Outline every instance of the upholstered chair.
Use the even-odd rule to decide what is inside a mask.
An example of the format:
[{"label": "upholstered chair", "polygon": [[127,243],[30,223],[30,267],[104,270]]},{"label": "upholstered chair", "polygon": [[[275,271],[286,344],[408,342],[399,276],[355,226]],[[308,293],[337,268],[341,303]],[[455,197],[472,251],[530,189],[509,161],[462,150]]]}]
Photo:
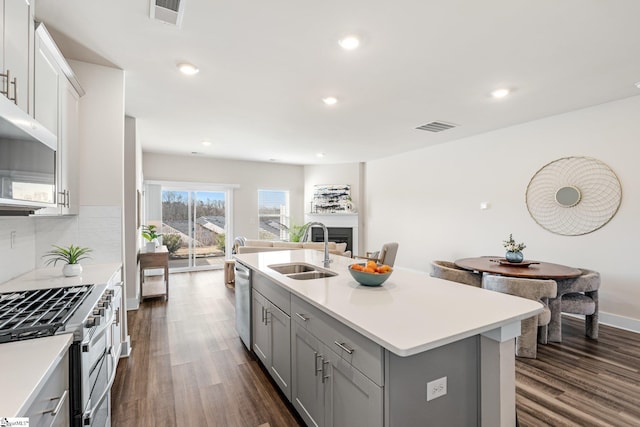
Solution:
[{"label": "upholstered chair", "polygon": [[381,264],[385,264],[393,267],[397,255],[399,244],[395,242],[389,243],[384,243],[380,251],[373,252],[369,252],[364,256],[355,255],[354,258],[358,258],[362,259],[373,260]]},{"label": "upholstered chair", "polygon": [[[548,298],[554,298],[557,293],[557,283],[553,280],[530,279],[484,274],[482,281],[482,286],[487,289],[533,300],[540,302],[545,306],[544,311],[530,318],[525,319],[521,321],[521,335],[516,338],[516,356],[530,358],[536,358],[537,350],[538,327],[547,325],[550,321],[551,315],[550,311],[547,305]],[[543,332],[540,336],[540,343],[546,343],[546,336]]]},{"label": "upholstered chair", "polygon": [[599,272],[581,268],[582,274],[576,278],[559,280],[557,282],[557,297],[549,300],[549,306],[551,313],[551,319],[548,328],[548,332],[549,340],[555,342],[561,342],[562,336],[561,325],[562,327],[561,312],[581,315],[585,315],[585,335],[592,339],[598,339],[599,325],[598,316],[599,312],[598,291],[601,282]]},{"label": "upholstered chair", "polygon": [[456,266],[453,262],[447,261],[436,260],[431,262],[430,274],[431,276],[476,287],[482,287],[482,275],[471,271],[462,269]]}]

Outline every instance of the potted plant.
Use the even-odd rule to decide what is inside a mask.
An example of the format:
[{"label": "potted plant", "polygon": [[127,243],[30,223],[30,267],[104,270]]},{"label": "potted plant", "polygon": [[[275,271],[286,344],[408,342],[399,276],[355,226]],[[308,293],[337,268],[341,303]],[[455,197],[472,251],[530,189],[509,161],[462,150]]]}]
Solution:
[{"label": "potted plant", "polygon": [[505,247],[506,251],[505,257],[507,261],[514,263],[519,263],[523,261],[524,257],[522,251],[527,246],[523,243],[516,243],[511,233],[508,240],[503,241],[503,246]]},{"label": "potted plant", "polygon": [[53,245],[53,249],[44,254],[42,258],[48,258],[44,265],[52,264],[55,266],[58,261],[66,263],[63,267],[62,273],[67,277],[77,276],[82,273],[82,267],[79,263],[79,261],[91,257],[87,254],[93,250],[86,247],[80,247],[72,244],[68,247],[64,247]]},{"label": "potted plant", "polygon": [[142,225],[142,236],[147,240],[146,249],[149,252],[154,252],[155,248],[159,246],[158,238],[163,234],[157,232],[157,226],[153,225]]},{"label": "potted plant", "polygon": [[307,223],[300,226],[296,225],[292,225],[292,226],[289,230],[289,238],[291,242],[300,242],[306,231],[309,223]]}]

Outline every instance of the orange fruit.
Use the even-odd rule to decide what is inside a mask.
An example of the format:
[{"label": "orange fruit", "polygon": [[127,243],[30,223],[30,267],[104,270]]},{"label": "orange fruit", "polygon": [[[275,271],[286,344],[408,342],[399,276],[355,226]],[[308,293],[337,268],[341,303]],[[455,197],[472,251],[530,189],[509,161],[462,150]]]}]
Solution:
[{"label": "orange fruit", "polygon": [[367,268],[373,268],[373,269],[377,268],[377,263],[374,261],[368,261],[367,264]]},{"label": "orange fruit", "polygon": [[374,268],[370,268],[368,265],[365,269],[364,267],[364,272],[369,273],[375,273],[375,269]]},{"label": "orange fruit", "polygon": [[351,269],[358,271],[363,271],[364,269],[364,267],[362,265],[358,264],[353,264],[352,266],[351,264]]}]

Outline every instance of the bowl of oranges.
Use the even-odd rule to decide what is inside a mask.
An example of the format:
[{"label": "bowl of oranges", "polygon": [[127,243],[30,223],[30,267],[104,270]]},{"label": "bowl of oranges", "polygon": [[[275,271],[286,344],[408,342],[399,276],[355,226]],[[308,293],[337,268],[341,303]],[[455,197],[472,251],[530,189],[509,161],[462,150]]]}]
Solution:
[{"label": "bowl of oranges", "polygon": [[380,286],[383,282],[387,280],[393,271],[391,267],[383,264],[379,265],[374,261],[368,261],[367,263],[361,264],[357,263],[349,266],[349,272],[356,281],[362,285],[367,286]]}]

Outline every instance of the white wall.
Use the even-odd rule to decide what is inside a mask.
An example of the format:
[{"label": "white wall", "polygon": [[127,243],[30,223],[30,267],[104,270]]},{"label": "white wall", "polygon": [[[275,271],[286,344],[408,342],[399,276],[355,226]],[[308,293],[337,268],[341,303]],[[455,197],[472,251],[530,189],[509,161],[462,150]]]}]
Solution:
[{"label": "white wall", "polygon": [[258,238],[258,189],[288,190],[290,194],[291,220],[297,224],[301,224],[304,219],[303,211],[304,191],[304,168],[301,166],[217,159],[193,156],[181,156],[152,153],[143,153],[143,174],[145,180],[175,181],[220,184],[236,184],[240,186],[234,190],[234,216],[233,220],[234,228],[233,236],[244,236],[248,238]]},{"label": "white wall", "polygon": [[[448,260],[483,255],[503,255],[502,241],[512,232],[515,239],[527,243],[524,257],[597,270],[603,275],[600,295],[602,319],[636,329],[640,327],[640,274],[637,267],[640,208],[640,96],[630,98],[540,120],[368,163],[366,177],[367,222],[366,229],[370,245],[379,246],[388,241],[398,241],[400,245],[396,265],[428,272],[430,260],[439,259]],[[550,233],[536,224],[529,214],[525,204],[525,192],[530,179],[542,166],[556,159],[569,156],[589,156],[604,162],[617,174],[622,186],[622,203],[615,217],[601,229],[583,236],[562,236]],[[482,201],[490,202],[489,210],[479,210]]]}]

